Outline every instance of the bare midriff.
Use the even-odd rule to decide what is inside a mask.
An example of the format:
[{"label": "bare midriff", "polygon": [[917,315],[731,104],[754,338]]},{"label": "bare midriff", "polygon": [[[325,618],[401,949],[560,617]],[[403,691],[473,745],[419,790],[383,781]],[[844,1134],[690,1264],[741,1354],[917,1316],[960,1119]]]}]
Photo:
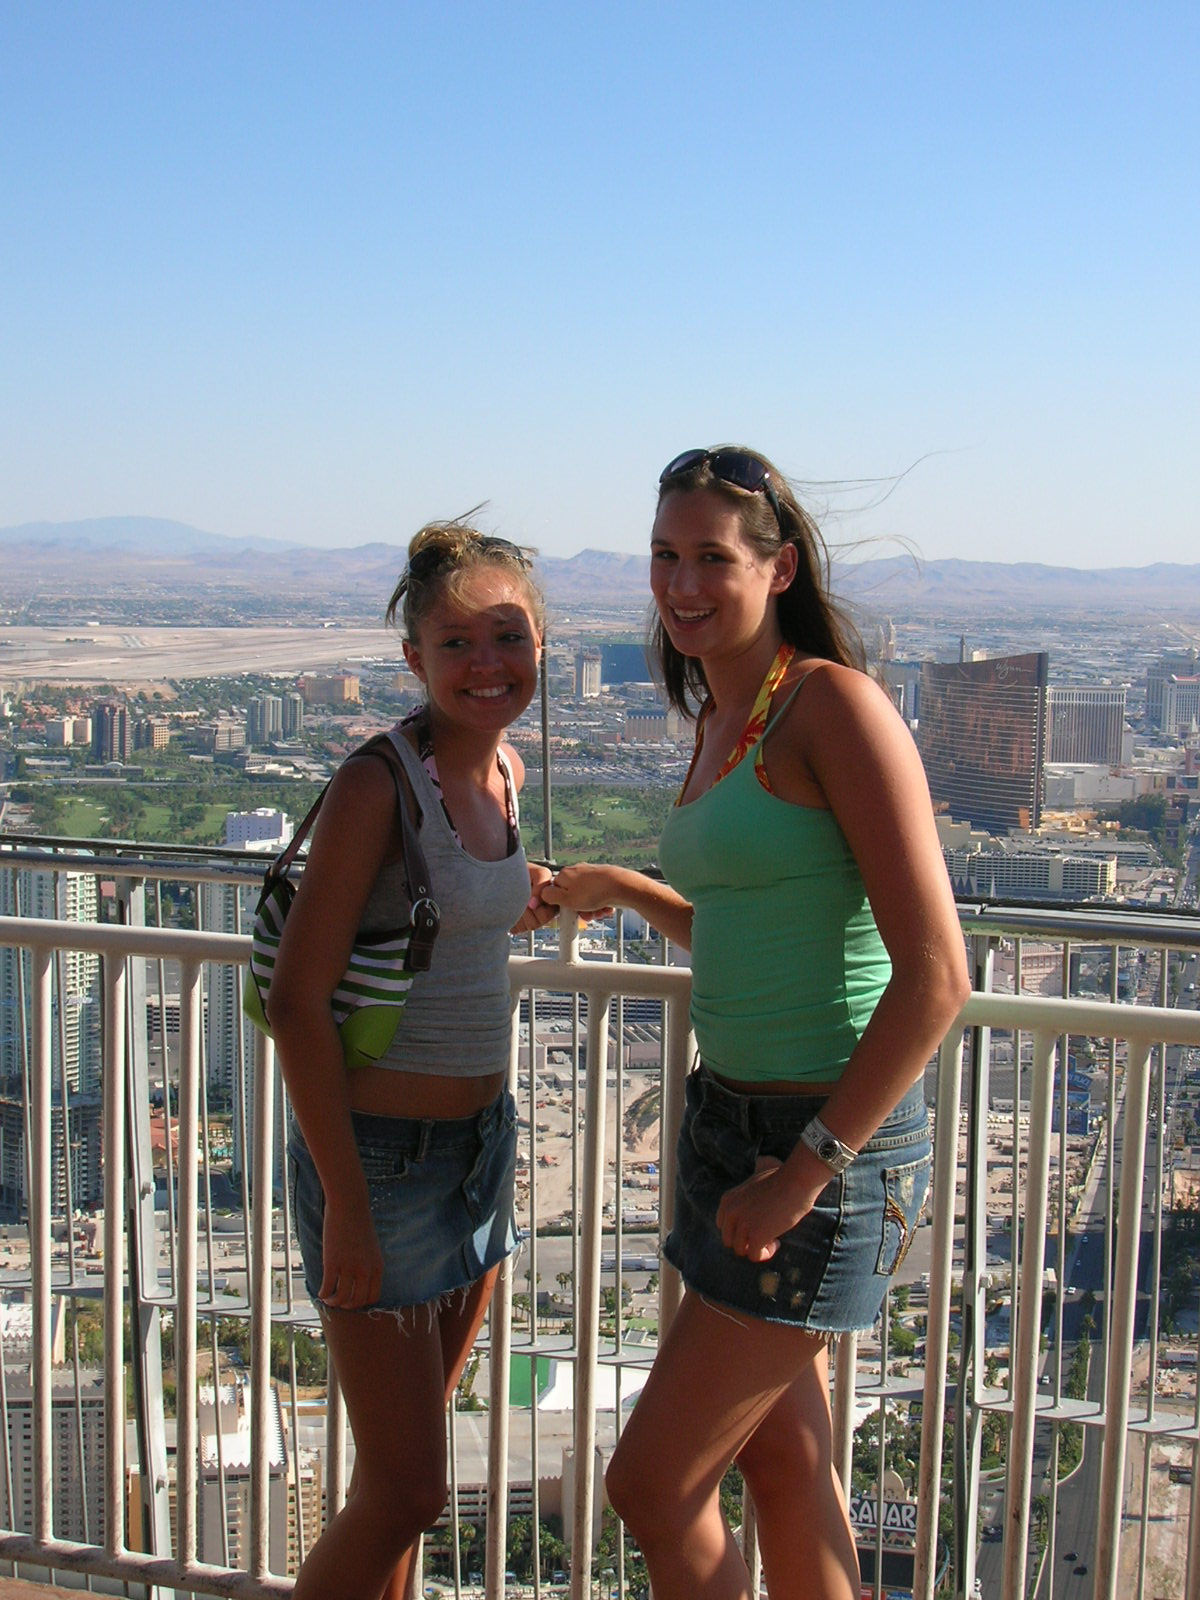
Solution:
[{"label": "bare midriff", "polygon": [[828,1096],[837,1086],[837,1081],[815,1081],[747,1080],[732,1078],[708,1068],[712,1077],[724,1087],[735,1093],[753,1095]]},{"label": "bare midriff", "polygon": [[361,1067],[349,1072],[349,1102],[352,1109],[375,1115],[429,1119],[451,1119],[472,1116],[493,1102],[504,1087],[507,1075],[502,1072],[463,1078],[403,1072],[377,1067]]}]

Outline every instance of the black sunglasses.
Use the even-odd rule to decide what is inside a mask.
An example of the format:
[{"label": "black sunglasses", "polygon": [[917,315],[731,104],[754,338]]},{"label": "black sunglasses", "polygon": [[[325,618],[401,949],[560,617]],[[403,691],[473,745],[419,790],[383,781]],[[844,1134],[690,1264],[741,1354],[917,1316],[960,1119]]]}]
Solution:
[{"label": "black sunglasses", "polygon": [[673,479],[693,471],[707,463],[715,479],[748,492],[762,492],[770,504],[782,534],[783,526],[780,503],[767,466],[757,457],[746,451],[734,448],[711,450],[697,448],[688,450],[675,457],[662,471],[659,478],[660,487]]}]

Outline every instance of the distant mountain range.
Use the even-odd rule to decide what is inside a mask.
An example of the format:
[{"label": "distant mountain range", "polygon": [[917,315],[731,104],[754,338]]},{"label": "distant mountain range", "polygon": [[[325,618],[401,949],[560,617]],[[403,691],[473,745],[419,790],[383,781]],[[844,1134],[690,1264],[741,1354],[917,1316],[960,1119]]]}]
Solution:
[{"label": "distant mountain range", "polygon": [[[234,598],[238,592],[362,602],[373,614],[403,568],[405,547],[381,543],[331,549],[262,538],[230,538],[170,520],[130,516],[61,523],[37,522],[0,529],[0,602],[12,603],[34,588],[53,582],[75,595],[162,591],[197,584]],[[1200,612],[1200,565],[1160,563],[1142,567],[1079,569],[1036,564],[947,559],[922,562],[906,555],[838,565],[834,584],[840,594],[868,612],[960,612],[973,607],[1065,612]],[[549,599],[557,608],[631,607],[647,596],[647,557],[587,549],[570,558],[540,557],[537,564]]]}]

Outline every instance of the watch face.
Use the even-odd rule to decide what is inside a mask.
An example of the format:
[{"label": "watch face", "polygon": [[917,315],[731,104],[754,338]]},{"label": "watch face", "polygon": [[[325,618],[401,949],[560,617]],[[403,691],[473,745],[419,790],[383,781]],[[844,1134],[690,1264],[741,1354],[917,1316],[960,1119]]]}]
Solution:
[{"label": "watch face", "polygon": [[839,1160],[839,1148],[836,1140],[828,1138],[821,1141],[817,1151],[819,1158],[826,1163],[832,1165]]}]

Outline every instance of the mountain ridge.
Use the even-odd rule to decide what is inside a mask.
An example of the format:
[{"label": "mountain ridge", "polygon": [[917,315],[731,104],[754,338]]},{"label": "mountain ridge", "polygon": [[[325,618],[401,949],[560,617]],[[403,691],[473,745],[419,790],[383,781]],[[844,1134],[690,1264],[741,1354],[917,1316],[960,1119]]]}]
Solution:
[{"label": "mountain ridge", "polygon": [[[391,588],[404,565],[405,546],[376,540],[356,546],[330,548],[262,537],[232,538],[164,517],[116,516],[69,522],[40,521],[0,527],[5,579],[17,583],[68,575],[76,589],[119,581],[198,581],[230,589],[267,584],[281,594],[323,585],[332,594],[369,596],[372,605]],[[906,554],[833,564],[836,593],[855,606],[885,612],[899,607],[986,604],[1005,606],[1187,610],[1200,611],[1200,564],[1161,562],[1105,568],[1081,568],[1034,562],[1001,562],[953,557],[924,560]],[[536,565],[550,599],[557,604],[600,604],[629,599],[631,588],[647,589],[648,556],[586,548],[569,557],[536,556]]]}]

